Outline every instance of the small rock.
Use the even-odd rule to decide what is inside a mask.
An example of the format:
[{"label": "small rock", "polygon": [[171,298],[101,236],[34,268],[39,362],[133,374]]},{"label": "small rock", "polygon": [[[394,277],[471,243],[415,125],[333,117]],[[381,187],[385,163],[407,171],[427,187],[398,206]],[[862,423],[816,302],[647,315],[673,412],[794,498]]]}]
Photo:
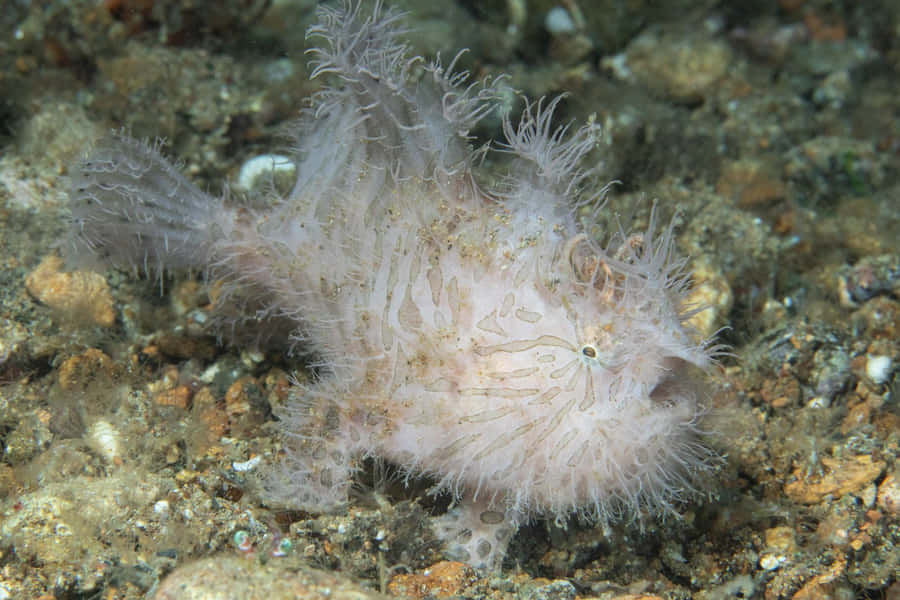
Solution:
[{"label": "small rock", "polygon": [[274,154],[265,154],[253,157],[244,162],[240,168],[236,186],[243,190],[248,191],[271,184],[278,179],[282,179],[286,181],[291,181],[296,178],[296,166],[290,157]]},{"label": "small rock", "polygon": [[892,361],[891,357],[883,355],[868,355],[866,365],[866,375],[877,385],[881,385],[885,383],[889,380],[892,369]]},{"label": "small rock", "polygon": [[[849,197],[863,197],[882,185],[888,171],[888,166],[885,158],[872,141],[825,135],[804,141],[788,151],[784,156],[783,172],[790,190],[792,200],[801,206],[817,208],[832,207]],[[864,251],[870,242],[862,238],[873,237],[864,232],[848,233],[845,243],[849,247]]]},{"label": "small rock", "polygon": [[900,514],[900,478],[896,471],[887,475],[878,487],[877,498],[877,508],[886,513],[892,515],[896,515]]},{"label": "small rock", "polygon": [[527,588],[518,594],[519,600],[575,600],[577,592],[573,584],[565,580],[556,580],[542,585],[538,585],[529,589]]},{"label": "small rock", "polygon": [[867,301],[858,310],[853,313],[854,326],[861,328],[861,336],[872,339],[883,339],[887,340],[900,339],[900,303],[886,296],[879,296]]},{"label": "small rock", "polygon": [[842,305],[848,307],[856,307],[870,299],[880,295],[888,295],[900,291],[900,254],[885,254],[876,256],[867,256],[852,267],[848,266],[839,270],[837,277],[837,290]]},{"label": "small rock", "polygon": [[251,376],[244,376],[235,381],[228,389],[225,395],[225,404],[227,414],[231,417],[236,417],[247,414],[258,401],[258,397],[261,393],[257,380]]},{"label": "small rock", "polygon": [[701,36],[672,32],[651,31],[641,35],[630,44],[624,56],[625,69],[614,69],[615,73],[627,75],[626,79],[634,79],[656,92],[664,94],[674,101],[691,103],[703,101],[721,79],[725,77],[734,57],[728,45],[722,41]]},{"label": "small rock", "polygon": [[89,348],[82,353],[66,359],[60,366],[58,373],[58,381],[61,389],[66,392],[83,390],[100,377],[108,377],[114,374],[114,363],[112,359],[99,349]]},{"label": "small rock", "polygon": [[833,584],[846,570],[847,564],[847,560],[845,556],[839,556],[830,566],[826,567],[824,572],[814,577],[803,586],[797,593],[792,596],[792,600],[807,600],[839,597],[833,591]]},{"label": "small rock", "polygon": [[761,556],[759,563],[760,567],[765,571],[772,571],[781,567],[786,562],[786,556],[778,553],[766,553]]},{"label": "small rock", "polygon": [[110,327],[115,324],[116,316],[113,298],[106,280],[100,274],[89,271],[62,272],[63,260],[55,255],[48,255],[26,279],[26,289],[38,301],[61,313],[66,318],[85,321],[90,325],[105,327]]},{"label": "small rock", "polygon": [[765,530],[765,539],[767,548],[771,550],[776,550],[789,553],[796,551],[796,541],[794,528],[787,526],[778,526]]},{"label": "small rock", "polygon": [[104,420],[99,420],[91,425],[88,429],[85,436],[85,440],[89,447],[101,457],[107,464],[114,465],[119,465],[123,462],[122,455],[122,446],[121,435],[116,427],[108,421]]},{"label": "small rock", "polygon": [[259,561],[236,556],[221,555],[204,559],[181,566],[171,573],[160,585],[154,597],[155,600],[284,600],[300,598],[307,600],[380,600],[388,597],[359,586],[353,582],[338,575],[302,566],[292,565],[283,561],[273,561],[263,564]]},{"label": "small rock", "polygon": [[838,459],[823,456],[821,460],[826,470],[825,476],[807,479],[799,469],[794,472],[795,480],[788,483],[784,486],[785,494],[796,502],[812,505],[820,503],[828,497],[838,498],[850,493],[859,493],[878,478],[884,470],[886,465],[883,461],[875,460],[868,454]]},{"label": "small rock", "polygon": [[6,497],[14,491],[18,485],[14,471],[11,466],[4,464],[0,464],[0,497]]},{"label": "small rock", "polygon": [[188,360],[194,358],[205,360],[210,360],[216,355],[216,346],[213,340],[205,338],[197,338],[188,336],[171,334],[165,334],[158,337],[156,342],[160,351],[167,356],[182,360]]},{"label": "small rock", "polygon": [[183,409],[189,408],[191,402],[192,392],[190,386],[182,384],[170,389],[160,391],[154,397],[154,402],[159,405],[168,406],[174,406]]},{"label": "small rock", "polygon": [[6,461],[13,465],[21,465],[32,459],[50,445],[54,437],[47,424],[36,414],[31,414],[19,420],[13,429],[5,434],[2,446]]},{"label": "small rock", "polygon": [[544,27],[551,35],[568,34],[574,33],[577,28],[568,10],[560,6],[555,6],[547,12],[544,21]]},{"label": "small rock", "polygon": [[727,316],[733,305],[733,293],[727,280],[721,272],[705,260],[696,260],[693,265],[693,277],[695,284],[684,305],[688,307],[700,307],[705,308],[688,319],[687,324],[698,332],[702,339],[708,339],[724,324]]},{"label": "small rock", "polygon": [[388,585],[388,591],[393,595],[419,600],[432,597],[437,599],[453,597],[462,593],[464,589],[478,579],[477,573],[470,567],[464,563],[452,561],[440,561],[421,573],[397,574]]}]

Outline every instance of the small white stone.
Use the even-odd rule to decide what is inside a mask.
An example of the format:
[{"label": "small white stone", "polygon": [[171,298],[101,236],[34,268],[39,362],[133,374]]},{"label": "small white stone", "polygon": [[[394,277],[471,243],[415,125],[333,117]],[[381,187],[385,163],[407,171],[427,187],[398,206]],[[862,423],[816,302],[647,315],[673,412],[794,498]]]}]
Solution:
[{"label": "small white stone", "polygon": [[214,363],[203,372],[198,378],[201,382],[209,384],[213,382],[220,372],[220,368],[219,363]]},{"label": "small white stone", "polygon": [[546,30],[552,35],[567,34],[575,32],[576,28],[574,21],[568,11],[564,7],[556,6],[549,10],[545,17],[544,24]]},{"label": "small white stone", "polygon": [[634,80],[634,75],[629,66],[627,57],[625,53],[620,53],[615,55],[603,58],[601,61],[601,66],[610,72],[613,76],[622,81],[629,82]]},{"label": "small white stone", "polygon": [[897,472],[886,475],[887,476],[878,488],[877,503],[878,508],[884,512],[891,515],[897,515],[900,511],[900,479]]},{"label": "small white stone", "polygon": [[869,509],[873,507],[876,501],[878,489],[876,485],[872,483],[861,491],[858,496],[862,502],[862,504],[865,508]]},{"label": "small white stone", "polygon": [[292,160],[288,157],[282,155],[272,154],[266,154],[251,158],[244,162],[240,169],[236,185],[245,190],[250,190],[253,186],[255,180],[259,177],[270,173],[273,175],[277,172],[294,170],[295,166]]},{"label": "small white stone", "polygon": [[258,455],[248,460],[243,462],[233,462],[232,467],[235,471],[240,472],[244,472],[249,471],[253,469],[258,465],[261,460],[261,455]]},{"label": "small white stone", "polygon": [[241,352],[241,360],[245,365],[249,367],[253,367],[259,364],[265,359],[265,355],[257,350],[247,350]]},{"label": "small white stone", "polygon": [[777,569],[786,561],[786,557],[779,554],[765,554],[760,559],[760,567],[766,571],[771,571]]},{"label": "small white stone", "polygon": [[820,396],[815,396],[808,401],[807,406],[809,408],[819,409],[826,408],[830,407],[830,401],[828,398]]},{"label": "small white stone", "polygon": [[153,507],[154,512],[160,515],[164,515],[168,514],[169,510],[169,505],[168,501],[164,500],[160,500],[155,503]]},{"label": "small white stone", "polygon": [[106,420],[99,420],[91,425],[87,430],[86,439],[88,446],[102,458],[108,464],[115,464],[121,460],[121,450],[120,435],[116,427]]},{"label": "small white stone", "polygon": [[867,376],[876,384],[880,385],[886,383],[890,376],[892,369],[892,358],[882,355],[870,355],[867,357],[866,370]]}]

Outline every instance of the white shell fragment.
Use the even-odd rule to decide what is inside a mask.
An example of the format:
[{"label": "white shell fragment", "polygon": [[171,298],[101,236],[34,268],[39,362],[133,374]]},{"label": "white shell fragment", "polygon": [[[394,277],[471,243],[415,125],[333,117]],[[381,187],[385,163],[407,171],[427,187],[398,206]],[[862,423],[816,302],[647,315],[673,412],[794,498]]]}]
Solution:
[{"label": "white shell fragment", "polygon": [[121,454],[121,447],[120,434],[116,427],[108,421],[104,420],[99,420],[89,427],[86,434],[86,441],[89,447],[95,452],[108,464],[120,464],[122,459]]},{"label": "white shell fragment", "polygon": [[870,355],[867,357],[866,370],[866,374],[875,384],[880,385],[885,383],[889,380],[893,366],[891,357],[882,355]]},{"label": "white shell fragment", "polygon": [[253,188],[255,181],[261,176],[269,176],[281,171],[293,171],[295,168],[294,162],[287,156],[275,154],[265,154],[253,157],[244,162],[240,169],[237,181],[237,186],[245,190],[249,190]]},{"label": "white shell fragment", "polygon": [[244,462],[233,462],[232,467],[235,471],[240,472],[245,472],[253,470],[261,461],[261,455],[257,455]]},{"label": "white shell fragment", "polygon": [[544,25],[547,31],[554,35],[575,33],[576,28],[575,24],[569,12],[564,8],[559,6],[555,6],[548,11],[544,21]]}]

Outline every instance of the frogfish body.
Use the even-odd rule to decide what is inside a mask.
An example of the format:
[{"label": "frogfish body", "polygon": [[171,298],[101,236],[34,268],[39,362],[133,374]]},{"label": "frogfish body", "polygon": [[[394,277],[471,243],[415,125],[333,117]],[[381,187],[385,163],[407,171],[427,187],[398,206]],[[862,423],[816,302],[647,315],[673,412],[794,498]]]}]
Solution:
[{"label": "frogfish body", "polygon": [[296,508],[314,511],[338,510],[345,504],[353,475],[363,457],[384,459],[411,475],[426,475],[455,497],[455,507],[435,523],[451,555],[477,565],[498,566],[511,536],[523,520],[540,515],[560,519],[572,513],[602,521],[668,510],[693,492],[697,475],[716,461],[700,440],[697,422],[703,412],[693,371],[710,366],[716,346],[693,339],[685,322],[694,311],[684,305],[691,283],[685,260],[675,252],[672,226],[660,226],[655,215],[642,232],[611,231],[603,245],[588,235],[578,215],[604,207],[591,170],[581,165],[596,141],[596,126],[554,129],[551,122],[557,101],[528,103],[518,124],[504,117],[502,150],[513,158],[509,175],[495,190],[480,186],[475,168],[486,149],[472,150],[467,132],[503,99],[503,82],[466,83],[466,75],[409,55],[397,32],[399,15],[377,5],[372,13],[351,5],[320,9],[320,21],[309,33],[316,41],[313,75],[330,81],[303,112],[295,135],[297,182],[287,197],[274,199],[264,208],[237,207],[201,192],[162,157],[158,147],[117,134],[100,141],[72,178],[72,222],[77,244],[119,265],[166,269],[204,269],[225,284],[220,302],[243,319],[291,325],[293,341],[320,367],[313,383],[297,384],[288,407],[280,415],[286,455],[269,480],[268,494]]}]

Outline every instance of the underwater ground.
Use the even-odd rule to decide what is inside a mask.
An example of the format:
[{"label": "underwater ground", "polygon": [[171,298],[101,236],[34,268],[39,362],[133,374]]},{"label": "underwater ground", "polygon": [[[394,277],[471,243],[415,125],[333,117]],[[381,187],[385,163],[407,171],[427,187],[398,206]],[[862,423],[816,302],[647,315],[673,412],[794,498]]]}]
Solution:
[{"label": "underwater ground", "polygon": [[[732,350],[706,378],[708,443],[726,458],[708,484],[709,499],[680,507],[682,518],[598,528],[586,523],[535,522],[518,533],[501,573],[483,573],[445,559],[427,520],[446,511],[450,499],[428,495],[428,480],[402,485],[386,465],[371,465],[362,475],[347,513],[320,515],[269,508],[259,495],[259,477],[280,452],[273,412],[286,401],[291,379],[315,377],[314,368],[287,353],[246,344],[222,344],[209,324],[217,287],[199,274],[169,274],[161,280],[61,260],[67,213],[66,176],[98,136],[116,128],[150,139],[162,136],[188,176],[209,191],[239,197],[254,185],[285,185],[281,173],[252,182],[240,168],[256,156],[286,152],[283,132],[320,83],[308,80],[305,33],[317,3],[307,0],[11,1],[0,14],[0,557],[0,598],[377,598],[644,598],[900,598],[900,92],[900,4],[886,0],[865,3],[791,0],[777,2],[513,0],[390,3],[407,11],[413,52],[446,60],[468,47],[460,62],[477,78],[507,74],[509,86],[532,98],[567,93],[558,120],[600,123],[603,137],[591,156],[614,185],[596,235],[600,240],[619,222],[645,222],[654,199],[667,217],[678,211],[678,246],[692,258],[699,300],[710,306],[696,326],[719,334]],[[478,127],[476,144],[500,137],[500,118],[494,115]],[[481,166],[486,181],[504,167],[492,162]]]}]

